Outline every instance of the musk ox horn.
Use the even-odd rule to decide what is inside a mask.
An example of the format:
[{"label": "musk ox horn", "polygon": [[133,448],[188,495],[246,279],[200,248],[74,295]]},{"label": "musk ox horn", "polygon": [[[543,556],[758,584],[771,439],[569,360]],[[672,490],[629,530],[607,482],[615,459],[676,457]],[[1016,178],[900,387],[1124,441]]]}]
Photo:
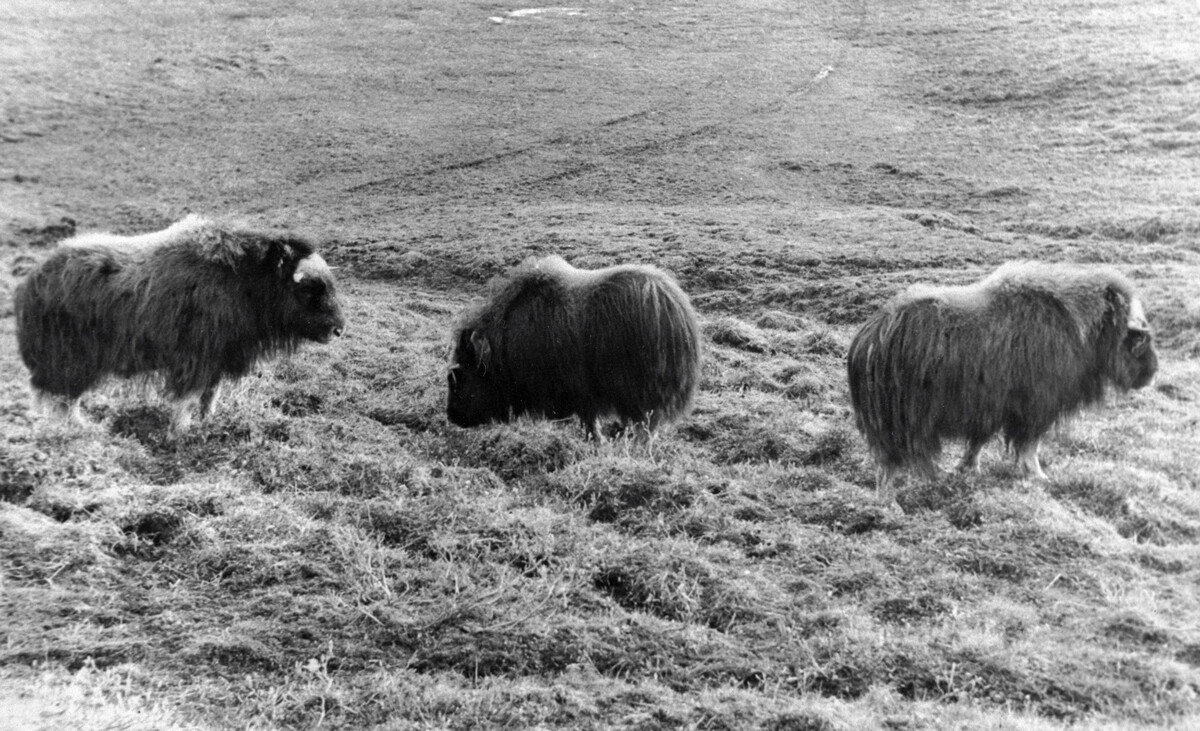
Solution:
[{"label": "musk ox horn", "polygon": [[1143,387],[1153,378],[1158,363],[1143,305],[1129,280],[1111,268],[1016,262],[1005,264],[980,282],[963,286],[914,286],[885,305],[864,323],[851,343],[847,360],[850,394],[857,427],[863,433],[877,464],[877,489],[886,494],[900,468],[910,468],[934,477],[943,439],[965,439],[967,448],[958,468],[977,471],[980,449],[999,432],[1014,450],[1022,470],[1031,477],[1046,478],[1037,453],[1043,437],[1059,419],[1102,401],[1109,388],[1121,391]]},{"label": "musk ox horn", "polygon": [[651,266],[625,265],[596,270],[578,270],[557,256],[529,261],[492,285],[491,299],[462,317],[454,333],[447,410],[450,422],[467,428],[524,414],[548,418],[579,417],[591,437],[600,439],[599,420],[610,417],[641,426],[645,434],[688,413],[699,382],[701,343],[696,315],[686,295],[670,275]]},{"label": "musk ox horn", "polygon": [[106,377],[161,373],[174,403],[172,433],[182,432],[190,420],[191,406],[198,404],[201,418],[209,414],[222,380],[244,376],[258,361],[293,350],[306,340],[325,342],[342,332],[345,322],[330,269],[307,240],[285,232],[256,231],[191,215],[161,231],[134,236],[90,232],[63,242],[18,286],[14,298],[20,354],[30,373],[36,400],[78,420],[80,397]]}]

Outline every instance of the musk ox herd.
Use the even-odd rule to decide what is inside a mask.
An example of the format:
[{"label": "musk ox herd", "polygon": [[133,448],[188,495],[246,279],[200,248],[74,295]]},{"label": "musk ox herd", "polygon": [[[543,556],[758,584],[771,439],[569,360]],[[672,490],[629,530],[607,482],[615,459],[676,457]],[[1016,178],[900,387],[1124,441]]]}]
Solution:
[{"label": "musk ox herd", "polygon": [[[944,438],[967,444],[958,468],[977,471],[982,447],[1001,434],[1025,475],[1046,478],[1038,457],[1039,443],[1057,422],[1103,400],[1108,391],[1144,388],[1156,373],[1158,361],[1145,309],[1129,279],[1110,268],[1013,261],[974,284],[959,286],[916,285],[893,298],[864,322],[850,344],[846,364],[853,417],[877,466],[876,488],[886,496],[902,468],[933,478]],[[60,415],[80,419],[80,397],[109,377],[161,376],[173,403],[172,434],[186,430],[194,406],[202,419],[211,412],[221,381],[243,376],[265,359],[291,352],[307,340],[325,344],[343,332],[345,320],[331,269],[305,237],[190,216],[162,231],[136,236],[89,233],[63,241],[16,289],[14,300],[20,356],[28,368],[35,400]],[[463,428],[525,416],[550,419],[579,418],[590,439],[603,440],[601,421],[614,419],[643,437],[689,413],[701,379],[702,344],[697,314],[673,276],[651,266],[625,265],[583,271],[554,256],[528,261],[492,284],[488,300],[462,315],[452,332],[446,410],[449,421]]]}]

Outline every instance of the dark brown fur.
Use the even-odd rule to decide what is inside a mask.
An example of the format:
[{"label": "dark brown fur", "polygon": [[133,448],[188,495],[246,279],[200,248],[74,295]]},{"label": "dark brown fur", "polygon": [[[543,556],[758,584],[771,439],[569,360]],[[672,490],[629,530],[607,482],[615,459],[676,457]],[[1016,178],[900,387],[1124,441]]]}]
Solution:
[{"label": "dark brown fur", "polygon": [[491,301],[464,317],[456,331],[449,378],[448,417],[454,424],[467,427],[527,414],[549,418],[579,417],[591,435],[598,437],[598,419],[612,416],[652,431],[662,423],[678,419],[689,411],[700,377],[700,333],[696,316],[687,297],[670,276],[653,267],[628,265],[592,271],[575,269],[557,256],[528,262],[494,286]]},{"label": "dark brown fur", "polygon": [[164,376],[168,393],[177,401],[173,430],[186,427],[189,403],[199,400],[201,417],[208,414],[221,379],[244,376],[259,360],[294,350],[304,340],[326,341],[341,332],[344,322],[331,274],[307,240],[285,232],[258,232],[189,216],[166,230],[134,237],[90,233],[63,242],[16,290],[17,335],[21,356],[31,373],[31,384],[37,397],[77,416],[79,398],[107,376],[128,377],[158,372]]},{"label": "dark brown fur", "polygon": [[915,286],[894,299],[864,324],[849,347],[848,364],[849,389],[857,423],[879,466],[878,487],[886,490],[898,469],[911,466],[932,477],[943,438],[965,438],[968,447],[960,468],[977,469],[979,449],[999,432],[1014,449],[1023,468],[1036,477],[1045,477],[1036,454],[1040,440],[1059,419],[1102,400],[1109,386],[1122,391],[1147,385],[1157,370],[1157,357],[1142,307],[1129,281],[1113,269],[1016,262],[1005,265],[977,284],[953,287]]}]

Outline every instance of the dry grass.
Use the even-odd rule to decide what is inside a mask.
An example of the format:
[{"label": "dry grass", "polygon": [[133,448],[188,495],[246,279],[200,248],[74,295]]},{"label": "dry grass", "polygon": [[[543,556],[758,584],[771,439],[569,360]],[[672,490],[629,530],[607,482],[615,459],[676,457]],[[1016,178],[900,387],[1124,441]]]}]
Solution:
[{"label": "dry grass", "polygon": [[[345,339],[266,366],[225,395],[214,418],[177,440],[163,436],[168,412],[154,389],[111,383],[84,401],[91,428],[65,426],[34,416],[16,348],[0,348],[0,701],[19,729],[388,728],[1140,729],[1200,726],[1200,449],[1196,445],[1198,370],[1196,127],[1187,2],[1172,0],[1123,16],[1086,0],[973,9],[933,0],[892,8],[840,2],[805,9],[771,0],[759,3],[628,4],[494,23],[501,10],[468,4],[207,4],[18,3],[0,11],[5,117],[0,123],[0,342],[13,343],[10,290],[46,246],[78,226],[133,231],[162,224],[186,210],[227,210],[317,230],[344,284],[350,325]],[[859,321],[911,282],[967,282],[1009,257],[1116,263],[1146,291],[1164,362],[1155,385],[1067,423],[1044,447],[1050,483],[1026,483],[997,443],[984,451],[981,475],[903,481],[898,505],[881,502],[845,396],[843,353]],[[586,267],[638,259],[675,271],[702,313],[708,353],[695,413],[646,444],[620,438],[589,444],[578,424],[530,421],[464,432],[443,418],[447,335],[454,318],[507,265],[549,252]]]}]

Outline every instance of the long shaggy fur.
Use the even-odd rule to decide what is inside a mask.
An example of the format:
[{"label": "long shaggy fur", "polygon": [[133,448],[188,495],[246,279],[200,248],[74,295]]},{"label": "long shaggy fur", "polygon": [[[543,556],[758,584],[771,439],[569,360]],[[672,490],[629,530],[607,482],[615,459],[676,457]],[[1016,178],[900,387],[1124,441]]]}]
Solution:
[{"label": "long shaggy fur", "polygon": [[304,339],[325,342],[342,331],[344,322],[330,270],[307,240],[285,232],[258,232],[190,216],[162,231],[131,237],[103,233],[82,235],[63,242],[15,291],[19,351],[29,371],[35,395],[77,415],[78,399],[108,375],[127,377],[158,372],[164,376],[168,393],[177,401],[172,427],[177,430],[186,426],[188,404],[199,399],[201,416],[207,415],[221,379],[244,376],[259,360],[294,350]]},{"label": "long shaggy fur", "polygon": [[1038,443],[1059,419],[1102,400],[1109,386],[1122,391],[1147,385],[1157,369],[1157,357],[1144,311],[1129,280],[1112,269],[1016,262],[1005,264],[979,283],[963,286],[915,286],[891,301],[864,324],[851,343],[848,358],[849,389],[857,423],[879,466],[878,486],[885,490],[898,469],[911,466],[931,476],[944,438],[965,438],[968,448],[959,468],[977,469],[979,449],[998,432],[1016,452],[1023,468],[1037,477],[1045,477],[1037,458]]},{"label": "long shaggy fur", "polygon": [[527,414],[550,418],[579,417],[591,435],[598,437],[598,420],[607,416],[643,426],[651,432],[661,424],[680,418],[689,411],[700,377],[701,341],[696,315],[686,295],[669,275],[651,266],[625,265],[590,271],[576,269],[557,256],[527,262],[495,286],[489,302],[464,317],[455,332],[449,380],[448,417],[455,424],[468,427]]}]

